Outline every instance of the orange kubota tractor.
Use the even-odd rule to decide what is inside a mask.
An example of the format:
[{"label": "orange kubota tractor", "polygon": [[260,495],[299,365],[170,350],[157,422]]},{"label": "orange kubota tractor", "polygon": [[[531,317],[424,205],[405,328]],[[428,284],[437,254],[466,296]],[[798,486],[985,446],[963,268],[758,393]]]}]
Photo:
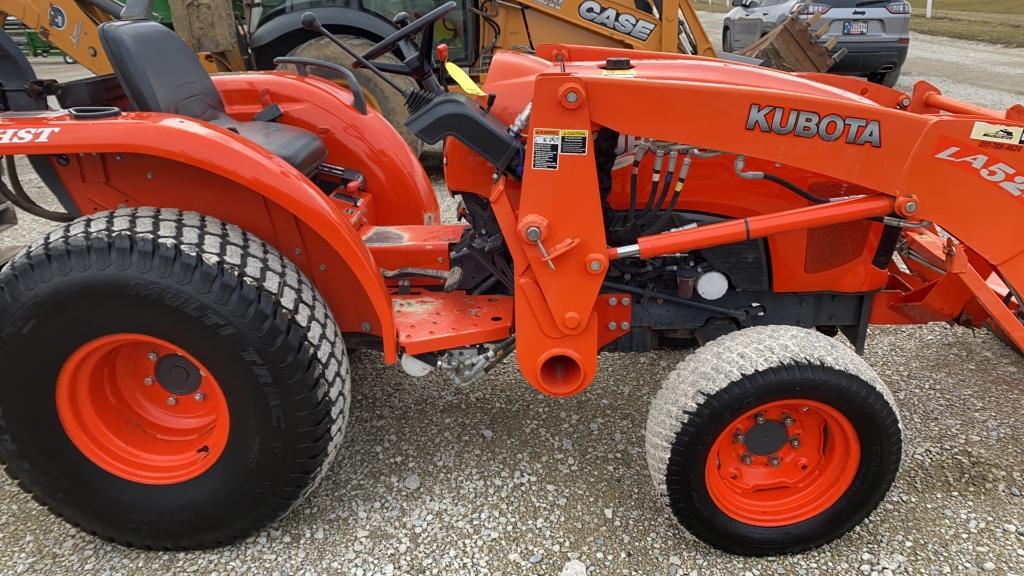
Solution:
[{"label": "orange kubota tractor", "polygon": [[[861,356],[868,324],[946,322],[988,327],[1018,349],[1024,348],[1018,288],[1024,285],[1024,245],[1014,232],[1024,220],[1024,107],[995,111],[951,100],[924,82],[909,94],[847,78],[789,73],[702,57],[567,45],[539,46],[535,55],[497,52],[480,98],[445,92],[435,75],[432,24],[455,6],[449,1],[352,58],[371,72],[374,59],[419,36],[418,57],[388,71],[413,77],[418,88],[404,91],[409,130],[430,143],[445,141],[446,184],[461,200],[460,221],[442,224],[432,184],[396,131],[366,104],[358,82],[350,76],[351,92],[307,72],[325,62],[289,59],[299,70],[208,76],[183,42],[167,28],[142,18],[106,23],[99,30],[115,75],[60,85],[36,80],[16,49],[5,45],[0,150],[34,158],[72,220],[24,249],[0,271],[0,454],[9,474],[53,512],[92,533],[127,546],[181,550],[225,545],[255,532],[297,505],[336,458],[348,415],[350,375],[346,347],[373,347],[415,376],[439,369],[465,385],[514,353],[524,379],[544,395],[581,394],[598,374],[598,353],[704,344],[669,373],[652,403],[645,437],[649,469],[657,492],[681,526],[711,546],[742,555],[798,552],[829,542],[858,525],[882,500],[900,466],[902,435],[892,395]],[[58,92],[64,109],[48,110],[44,96]],[[333,39],[310,13],[302,24]]]}]

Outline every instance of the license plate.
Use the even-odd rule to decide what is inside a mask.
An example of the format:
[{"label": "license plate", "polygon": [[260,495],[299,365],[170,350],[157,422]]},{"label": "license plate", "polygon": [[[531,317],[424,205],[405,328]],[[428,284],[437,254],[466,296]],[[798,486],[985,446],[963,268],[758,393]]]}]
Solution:
[{"label": "license plate", "polygon": [[867,33],[868,29],[868,21],[843,21],[843,35],[863,35]]}]

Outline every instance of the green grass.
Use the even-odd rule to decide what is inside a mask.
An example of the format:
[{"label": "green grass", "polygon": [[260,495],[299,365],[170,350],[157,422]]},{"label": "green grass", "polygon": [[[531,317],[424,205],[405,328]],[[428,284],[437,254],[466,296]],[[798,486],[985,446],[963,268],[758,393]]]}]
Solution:
[{"label": "green grass", "polygon": [[[933,10],[946,10],[955,11],[978,12],[1001,14],[1013,14],[1024,15],[1024,1],[1020,0],[933,0]],[[916,14],[924,15],[927,0],[909,0],[913,7]]]},{"label": "green grass", "polygon": [[985,22],[940,18],[929,19],[916,16],[911,19],[911,30],[920,33],[966,40],[978,41],[1015,47],[1024,47],[1024,27],[996,22]]}]

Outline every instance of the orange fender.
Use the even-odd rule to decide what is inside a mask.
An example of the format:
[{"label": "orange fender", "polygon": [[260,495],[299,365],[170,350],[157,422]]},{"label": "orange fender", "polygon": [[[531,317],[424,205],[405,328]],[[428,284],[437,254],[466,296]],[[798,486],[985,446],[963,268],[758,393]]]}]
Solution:
[{"label": "orange fender", "polygon": [[307,129],[318,134],[329,149],[328,162],[361,172],[366,180],[366,188],[373,196],[375,223],[381,225],[415,225],[440,223],[439,205],[430,180],[418,159],[386,119],[371,108],[365,117],[352,107],[353,98],[350,92],[323,78],[284,72],[215,75],[212,78],[224,101],[228,113],[238,120],[247,121],[267,106],[277,103],[284,113],[279,122]]},{"label": "orange fender", "polygon": [[76,120],[63,112],[43,112],[34,116],[0,117],[0,155],[55,155],[54,168],[64,183],[73,204],[86,214],[123,205],[167,207],[198,211],[241,226],[262,237],[295,262],[317,286],[344,331],[370,333],[381,336],[386,361],[397,360],[397,345],[389,295],[372,257],[352,225],[345,218],[343,209],[289,164],[256,145],[231,132],[197,120],[157,113],[126,113],[116,117],[93,120]]}]

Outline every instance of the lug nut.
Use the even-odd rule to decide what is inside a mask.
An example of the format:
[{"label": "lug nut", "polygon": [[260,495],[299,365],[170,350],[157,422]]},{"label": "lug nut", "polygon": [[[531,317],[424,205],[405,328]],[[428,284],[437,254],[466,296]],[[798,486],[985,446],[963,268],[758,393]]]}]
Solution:
[{"label": "lug nut", "polygon": [[763,414],[759,413],[754,416],[754,418],[757,424],[762,424],[765,422],[765,418]]},{"label": "lug nut", "polygon": [[741,457],[741,462],[745,465],[751,465],[752,461],[752,456],[748,453],[744,453]]},{"label": "lug nut", "polygon": [[783,423],[787,426],[792,426],[794,423],[794,419],[789,415],[785,415],[783,419]]},{"label": "lug nut", "polygon": [[617,329],[618,327],[617,323],[613,322],[610,322],[608,325],[608,329],[613,331]]},{"label": "lug nut", "polygon": [[631,302],[630,298],[626,297],[623,297],[621,301],[621,304],[624,306],[629,306]]},{"label": "lug nut", "polygon": [[791,447],[795,449],[800,447],[800,439],[795,437],[790,440],[790,443]]},{"label": "lug nut", "polygon": [[779,458],[775,456],[772,456],[768,458],[768,462],[771,467],[777,467],[779,466],[781,462]]},{"label": "lug nut", "polygon": [[630,329],[630,324],[627,322],[622,322],[621,325],[620,324],[622,330],[627,331]]},{"label": "lug nut", "polygon": [[201,402],[205,399],[205,395],[201,392],[196,392],[193,397],[195,401],[200,402]]},{"label": "lug nut", "polygon": [[175,406],[177,403],[177,398],[173,396],[171,396],[167,398],[166,403],[170,406]]},{"label": "lug nut", "polygon": [[608,304],[610,306],[616,306],[618,302],[618,301],[615,297],[611,297],[610,299],[609,297]]},{"label": "lug nut", "polygon": [[744,443],[745,441],[745,436],[741,433],[737,432],[734,436],[733,438],[736,443]]},{"label": "lug nut", "polygon": [[148,360],[152,361],[156,361],[158,358],[158,356],[156,352],[149,352],[147,355]]},{"label": "lug nut", "polygon": [[150,377],[145,377],[143,380],[143,384],[146,386],[151,386],[153,383],[153,379]]}]

